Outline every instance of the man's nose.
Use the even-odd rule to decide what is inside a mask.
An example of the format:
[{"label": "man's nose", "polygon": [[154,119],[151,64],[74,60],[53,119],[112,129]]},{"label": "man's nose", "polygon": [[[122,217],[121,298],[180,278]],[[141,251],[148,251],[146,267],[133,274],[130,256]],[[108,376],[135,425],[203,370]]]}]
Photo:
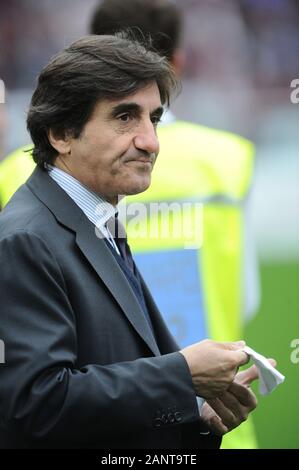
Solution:
[{"label": "man's nose", "polygon": [[149,121],[139,126],[138,132],[134,139],[135,147],[148,153],[154,153],[157,155],[159,152],[159,143],[156,131],[156,129],[151,121]]}]

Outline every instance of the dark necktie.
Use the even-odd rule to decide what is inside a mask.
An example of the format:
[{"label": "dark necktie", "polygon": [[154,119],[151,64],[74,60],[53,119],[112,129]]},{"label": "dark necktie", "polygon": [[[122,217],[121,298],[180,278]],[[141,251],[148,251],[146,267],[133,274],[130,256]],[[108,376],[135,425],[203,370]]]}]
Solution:
[{"label": "dark necktie", "polygon": [[109,231],[113,237],[116,244],[122,257],[126,264],[129,269],[134,273],[134,263],[130,248],[128,244],[125,229],[121,221],[116,216],[111,218],[107,222],[107,227]]}]

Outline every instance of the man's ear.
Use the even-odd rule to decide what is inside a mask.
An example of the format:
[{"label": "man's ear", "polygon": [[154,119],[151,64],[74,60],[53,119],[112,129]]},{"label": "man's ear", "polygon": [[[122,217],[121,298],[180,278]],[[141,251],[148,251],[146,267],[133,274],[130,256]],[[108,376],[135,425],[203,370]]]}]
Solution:
[{"label": "man's ear", "polygon": [[68,133],[60,134],[59,134],[51,129],[48,132],[48,138],[50,143],[55,150],[61,155],[66,155],[70,153],[71,149],[71,138],[69,134]]}]

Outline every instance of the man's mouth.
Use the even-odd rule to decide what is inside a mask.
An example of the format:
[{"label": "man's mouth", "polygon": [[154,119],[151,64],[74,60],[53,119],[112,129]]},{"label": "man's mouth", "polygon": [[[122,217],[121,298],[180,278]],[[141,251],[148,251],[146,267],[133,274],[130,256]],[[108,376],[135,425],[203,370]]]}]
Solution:
[{"label": "man's mouth", "polygon": [[153,165],[153,159],[151,158],[138,158],[134,159],[131,159],[127,161],[127,163],[130,162],[135,162],[140,163]]}]

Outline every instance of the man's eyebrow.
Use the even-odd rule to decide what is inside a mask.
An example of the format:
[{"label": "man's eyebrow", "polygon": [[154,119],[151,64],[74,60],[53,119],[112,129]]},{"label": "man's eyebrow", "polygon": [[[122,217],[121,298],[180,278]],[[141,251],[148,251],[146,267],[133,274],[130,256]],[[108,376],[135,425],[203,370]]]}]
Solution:
[{"label": "man's eyebrow", "polygon": [[160,118],[162,115],[164,111],[164,110],[163,106],[159,106],[159,107],[155,109],[155,110],[151,112],[151,116],[158,116]]},{"label": "man's eyebrow", "polygon": [[141,107],[136,103],[132,102],[133,103],[127,102],[129,103],[122,103],[117,105],[112,108],[111,113],[112,116],[115,117],[122,113],[127,112],[139,112],[141,111]]},{"label": "man's eyebrow", "polygon": [[[122,113],[128,112],[141,113],[142,109],[137,103],[131,102],[133,103],[130,102],[126,103],[122,103],[117,105],[112,108],[111,113],[112,116],[115,117]],[[159,106],[149,114],[152,116],[157,116],[161,117],[163,113],[164,110],[162,106]]]}]

